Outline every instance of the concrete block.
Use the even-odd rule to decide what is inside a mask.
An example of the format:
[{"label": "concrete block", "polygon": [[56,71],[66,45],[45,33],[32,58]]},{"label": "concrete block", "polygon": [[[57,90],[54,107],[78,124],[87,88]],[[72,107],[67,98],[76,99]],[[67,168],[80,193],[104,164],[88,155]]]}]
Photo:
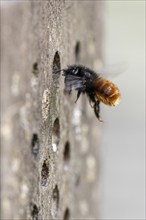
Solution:
[{"label": "concrete block", "polygon": [[2,63],[1,72],[1,105],[1,116],[2,148],[1,152],[2,160],[2,208],[1,219],[62,219],[66,220],[73,219],[98,219],[100,207],[100,183],[99,179],[100,161],[100,122],[95,118],[93,110],[89,105],[88,100],[86,96],[82,96],[76,104],[74,102],[76,98],[76,93],[74,90],[70,96],[64,94],[64,78],[61,73],[54,73],[54,71],[64,68],[71,64],[79,63],[95,69],[102,64],[103,1],[77,1],[51,0],[47,1],[17,1],[9,6],[9,2],[2,4],[1,15],[1,51],[1,59]]}]

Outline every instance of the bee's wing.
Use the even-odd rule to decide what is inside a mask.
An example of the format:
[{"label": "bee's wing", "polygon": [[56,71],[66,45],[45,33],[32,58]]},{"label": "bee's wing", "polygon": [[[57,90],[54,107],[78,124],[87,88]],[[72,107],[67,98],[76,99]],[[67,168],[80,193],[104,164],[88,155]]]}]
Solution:
[{"label": "bee's wing", "polygon": [[99,69],[98,68],[98,72],[102,73],[99,75],[104,76],[107,78],[111,77],[113,78],[118,76],[123,73],[127,71],[128,67],[128,63],[125,61],[123,61],[118,63],[107,65],[106,65],[103,67]]},{"label": "bee's wing", "polygon": [[66,77],[65,75],[65,82],[64,80],[65,84],[65,91],[71,91],[73,89],[77,89],[85,87],[84,86],[83,81],[84,80],[79,77],[71,75],[67,75]]}]

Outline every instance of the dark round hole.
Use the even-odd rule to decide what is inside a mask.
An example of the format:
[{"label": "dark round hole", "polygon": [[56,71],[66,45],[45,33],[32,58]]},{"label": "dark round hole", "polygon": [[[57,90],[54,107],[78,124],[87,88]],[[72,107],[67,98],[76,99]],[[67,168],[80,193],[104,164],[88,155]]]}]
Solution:
[{"label": "dark round hole", "polygon": [[32,73],[36,76],[38,76],[39,72],[38,64],[39,63],[35,62],[32,67]]},{"label": "dark round hole", "polygon": [[37,134],[35,132],[32,137],[31,144],[31,148],[32,154],[36,157],[38,155],[39,149],[39,139]]},{"label": "dark round hole", "polygon": [[68,208],[66,208],[66,211],[65,209],[63,220],[69,220],[70,218],[70,212]]},{"label": "dark round hole", "polygon": [[69,162],[70,158],[70,143],[67,141],[65,145],[63,154],[64,160],[64,169],[67,169],[68,167]]},{"label": "dark round hole", "polygon": [[36,204],[32,203],[30,203],[30,209],[31,215],[33,220],[38,220],[38,216],[39,210]]},{"label": "dark round hole", "polygon": [[57,86],[58,88],[59,84],[59,80],[61,67],[60,58],[58,50],[55,54],[53,62],[53,81],[56,87]]},{"label": "dark round hole", "polygon": [[80,42],[78,40],[75,46],[75,61],[78,62],[80,61],[80,53],[81,49]]},{"label": "dark round hole", "polygon": [[46,161],[45,159],[42,167],[41,176],[41,184],[42,186],[46,186],[47,182],[47,180],[49,173],[49,162],[46,158]]},{"label": "dark round hole", "polygon": [[58,210],[59,206],[59,190],[57,184],[53,190],[52,201],[52,210],[51,210],[53,218],[54,217],[58,216],[57,215]]},{"label": "dark round hole", "polygon": [[54,152],[56,152],[58,148],[60,137],[60,125],[59,120],[60,119],[56,118],[53,125],[52,138],[52,147]]}]

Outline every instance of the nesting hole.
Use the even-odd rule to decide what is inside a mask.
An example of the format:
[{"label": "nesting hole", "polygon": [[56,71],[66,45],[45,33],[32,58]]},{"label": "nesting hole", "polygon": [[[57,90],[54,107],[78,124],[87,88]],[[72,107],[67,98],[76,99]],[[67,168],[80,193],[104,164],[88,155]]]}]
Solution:
[{"label": "nesting hole", "polygon": [[63,220],[69,220],[70,218],[70,212],[68,208],[66,208],[66,211],[65,209]]},{"label": "nesting hole", "polygon": [[38,76],[39,72],[38,64],[39,63],[35,62],[32,67],[32,73],[36,76]]},{"label": "nesting hole", "polygon": [[31,148],[32,154],[36,157],[38,155],[39,149],[39,139],[37,134],[35,132],[32,137],[31,144]]},{"label": "nesting hole", "polygon": [[53,125],[52,136],[52,147],[54,152],[56,152],[58,148],[60,137],[60,125],[59,120],[60,119],[56,118]]},{"label": "nesting hole", "polygon": [[42,166],[41,177],[41,184],[42,186],[46,186],[49,173],[49,162],[46,158],[46,160],[44,160],[44,162]]},{"label": "nesting hole", "polygon": [[53,190],[52,201],[52,213],[53,217],[56,217],[58,212],[59,204],[59,190],[57,184]]},{"label": "nesting hole", "polygon": [[63,157],[64,159],[64,169],[66,170],[68,167],[70,159],[70,145],[69,141],[67,141],[64,147]]},{"label": "nesting hole", "polygon": [[31,215],[33,220],[38,220],[38,216],[39,210],[36,204],[31,203],[30,205],[30,209]]},{"label": "nesting hole", "polygon": [[78,62],[79,62],[80,58],[80,56],[81,46],[79,41],[78,40],[75,46],[75,53],[74,51],[75,55],[75,61]]},{"label": "nesting hole", "polygon": [[58,50],[55,54],[53,62],[53,71],[52,69],[53,75],[53,81],[56,87],[59,87],[59,80],[61,67],[60,58]]}]

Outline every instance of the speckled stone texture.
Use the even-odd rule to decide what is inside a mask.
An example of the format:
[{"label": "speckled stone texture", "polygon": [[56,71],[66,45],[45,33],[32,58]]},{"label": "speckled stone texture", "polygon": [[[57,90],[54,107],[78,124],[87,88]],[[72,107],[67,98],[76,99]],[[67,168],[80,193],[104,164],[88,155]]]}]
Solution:
[{"label": "speckled stone texture", "polygon": [[100,163],[100,124],[95,117],[93,110],[90,106],[86,96],[82,96],[75,105],[76,93],[73,91],[71,95],[64,94],[64,78],[57,70],[64,68],[68,65],[78,63],[85,65],[95,70],[102,65],[102,45],[103,13],[103,5],[102,1],[78,1],[50,0],[48,1],[22,1],[9,4],[9,2],[2,4],[1,13],[1,59],[2,63],[1,70],[1,130],[2,138],[1,142],[2,146],[1,155],[2,160],[1,173],[2,180],[1,189],[1,198],[2,208],[1,219],[45,219],[62,219],[66,220],[73,219],[98,219],[100,212]]}]

